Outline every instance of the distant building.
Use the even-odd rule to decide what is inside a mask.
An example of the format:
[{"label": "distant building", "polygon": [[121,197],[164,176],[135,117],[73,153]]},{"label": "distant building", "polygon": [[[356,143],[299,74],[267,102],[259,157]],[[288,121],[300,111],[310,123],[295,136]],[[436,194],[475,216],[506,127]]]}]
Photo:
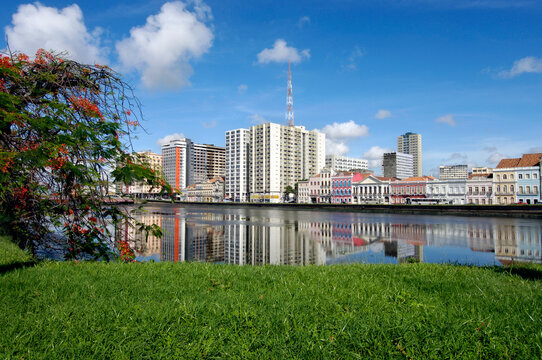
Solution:
[{"label": "distant building", "polygon": [[413,156],[414,165],[413,168],[413,176],[420,177],[422,176],[422,135],[408,132],[397,137],[397,152],[402,153],[409,154]]},{"label": "distant building", "polygon": [[384,153],[382,166],[383,168],[383,177],[402,179],[408,178],[413,176],[414,172],[414,157],[413,155],[397,152],[390,153]]},{"label": "distant building", "polygon": [[492,174],[493,170],[493,168],[485,167],[473,167],[471,171],[471,174],[475,175],[480,174]]},{"label": "distant building", "polygon": [[391,181],[390,186],[390,203],[395,204],[411,204],[422,199],[427,199],[428,195],[427,189],[436,179],[431,176],[425,176],[421,177],[413,177],[395,181]]},{"label": "distant building", "polygon": [[209,180],[205,180],[204,182],[192,184],[187,186],[185,190],[185,200],[189,201],[202,202],[222,202],[224,199],[224,180],[220,177]]},{"label": "distant building", "polygon": [[466,165],[449,165],[445,166],[440,166],[440,177],[439,175],[440,180],[459,179],[467,179],[468,177],[468,166]]},{"label": "distant building", "polygon": [[336,172],[342,171],[346,171],[368,169],[368,160],[362,159],[336,155],[326,155],[326,168],[330,169]]},{"label": "distant building", "polygon": [[[142,182],[136,182],[128,185],[126,184],[120,184],[116,187],[120,192],[122,194],[129,194],[133,195],[137,197],[141,197],[145,198],[155,196],[161,191],[161,186],[152,186],[146,183]],[[149,150],[147,151],[141,151],[134,154],[138,163],[144,164],[151,168],[156,174],[161,175],[162,173],[162,155],[153,153],[153,152]]]}]

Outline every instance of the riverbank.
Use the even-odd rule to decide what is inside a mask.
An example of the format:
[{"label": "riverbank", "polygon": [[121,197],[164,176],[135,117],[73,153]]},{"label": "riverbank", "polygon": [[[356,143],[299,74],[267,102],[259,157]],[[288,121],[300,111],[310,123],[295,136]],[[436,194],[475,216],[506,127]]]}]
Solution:
[{"label": "riverbank", "polygon": [[196,357],[227,358],[490,358],[542,358],[542,279],[542,266],[509,269],[420,264],[319,266],[298,267],[280,266],[249,267],[192,263],[106,263],[42,262],[33,267],[15,268],[0,273],[0,358],[192,358]]},{"label": "riverbank", "polygon": [[[274,208],[308,210],[319,210],[343,212],[353,212],[374,213],[397,214],[440,215],[469,216],[489,216],[506,217],[531,218],[542,219],[542,204],[530,205],[431,205],[408,205],[396,204],[392,205],[370,204],[357,205],[345,204],[313,204],[279,203],[275,204],[265,203],[207,202],[182,202],[178,201],[174,204],[193,206],[208,206],[225,207]],[[157,200],[152,199],[146,200],[150,203],[172,203],[167,200]]]}]

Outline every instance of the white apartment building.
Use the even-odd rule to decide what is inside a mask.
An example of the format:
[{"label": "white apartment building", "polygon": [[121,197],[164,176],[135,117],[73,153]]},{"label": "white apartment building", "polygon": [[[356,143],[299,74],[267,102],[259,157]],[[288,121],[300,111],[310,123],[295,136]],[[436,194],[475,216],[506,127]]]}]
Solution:
[{"label": "white apartment building", "polygon": [[189,139],[186,138],[180,139],[173,140],[166,144],[162,145],[163,169],[165,180],[176,190],[180,190],[185,189],[188,184],[190,149],[192,143]]},{"label": "white apartment building", "polygon": [[297,181],[308,178],[318,173],[325,165],[325,134],[315,131],[307,131],[304,126],[289,126],[272,123],[267,123],[253,126],[250,129],[249,189],[250,195],[250,200],[254,202],[280,202],[287,186],[294,186]]},{"label": "white apartment building", "polygon": [[410,154],[414,157],[414,171],[413,176],[418,177],[422,177],[422,135],[408,132],[404,134],[397,137],[397,152],[401,153]]},{"label": "white apartment building", "polygon": [[383,177],[402,179],[410,178],[414,176],[414,156],[409,154],[398,152],[392,152],[390,153],[384,153],[382,165],[383,169]]},{"label": "white apartment building", "polygon": [[440,172],[440,176],[438,177],[442,180],[455,179],[467,179],[469,174],[468,173],[468,166],[466,165],[447,165],[445,166],[440,166],[439,168]]},{"label": "white apartment building", "polygon": [[326,167],[336,172],[344,171],[357,170],[368,170],[368,160],[343,156],[335,155],[326,155]]},{"label": "white apartment building", "polygon": [[245,129],[226,130],[226,168],[225,191],[225,198],[237,202],[249,202],[249,174],[248,170],[249,158],[250,130]]}]

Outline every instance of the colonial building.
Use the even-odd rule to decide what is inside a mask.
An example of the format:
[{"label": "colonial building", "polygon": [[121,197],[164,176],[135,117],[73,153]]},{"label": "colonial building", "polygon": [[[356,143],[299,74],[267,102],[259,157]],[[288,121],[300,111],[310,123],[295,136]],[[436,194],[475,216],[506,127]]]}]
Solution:
[{"label": "colonial building", "polygon": [[467,203],[470,204],[489,205],[493,204],[493,174],[472,173],[469,177],[467,181]]},{"label": "colonial building", "polygon": [[302,180],[298,182],[297,202],[300,203],[311,203],[311,200],[309,186],[309,180]]},{"label": "colonial building", "polygon": [[371,174],[365,174],[349,172],[340,172],[335,175],[331,177],[331,203],[338,204],[351,204],[353,199],[352,190],[352,183],[360,181]]},{"label": "colonial building", "polygon": [[437,179],[431,176],[423,176],[421,177],[413,177],[397,181],[392,181],[390,184],[390,198],[392,204],[410,204],[424,201],[419,199],[427,199],[427,187]]},{"label": "colonial building", "polygon": [[429,200],[436,200],[433,202],[445,203],[457,205],[463,205],[467,203],[467,179],[460,179],[436,180],[428,183],[426,197]]},{"label": "colonial building", "polygon": [[398,180],[394,178],[380,177],[369,174],[359,181],[353,183],[353,204],[364,204],[368,203],[379,204],[386,204],[390,203],[390,182]]},{"label": "colonial building", "polygon": [[[495,201],[496,204],[512,204],[518,202],[531,203],[529,204],[539,203],[541,199],[540,194],[540,166],[542,153],[536,153],[534,154],[525,154],[520,158],[502,159],[494,170],[493,182]],[[519,188],[521,185],[521,192]]]}]

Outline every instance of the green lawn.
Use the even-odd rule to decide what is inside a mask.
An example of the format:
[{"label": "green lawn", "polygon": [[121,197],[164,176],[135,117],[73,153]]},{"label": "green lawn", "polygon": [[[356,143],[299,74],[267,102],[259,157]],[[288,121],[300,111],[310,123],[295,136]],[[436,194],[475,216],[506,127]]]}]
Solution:
[{"label": "green lawn", "polygon": [[115,358],[127,359],[186,358],[334,358],[425,359],[429,358],[542,359],[542,266],[532,266],[523,271],[422,264],[313,266],[305,267],[273,266],[258,267],[180,263],[156,263],[134,264],[106,263],[43,262],[33,267],[9,269],[0,275],[0,359]]}]

